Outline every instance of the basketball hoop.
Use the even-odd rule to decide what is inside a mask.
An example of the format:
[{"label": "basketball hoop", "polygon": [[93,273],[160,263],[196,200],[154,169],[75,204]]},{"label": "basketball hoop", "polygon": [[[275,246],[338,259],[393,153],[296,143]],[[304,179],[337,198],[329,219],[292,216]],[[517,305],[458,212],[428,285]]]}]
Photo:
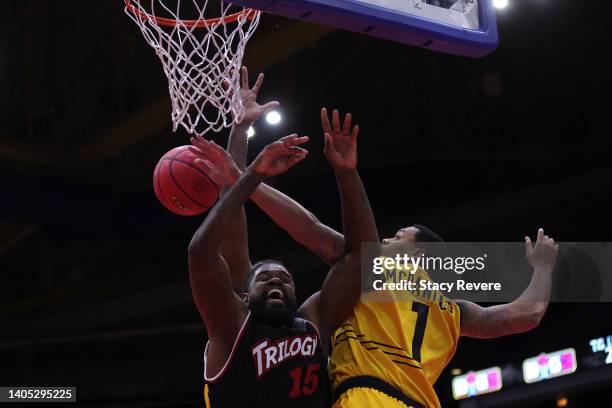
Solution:
[{"label": "basketball hoop", "polygon": [[240,92],[240,70],[246,45],[259,23],[260,11],[224,3],[218,0],[124,0],[126,13],[139,27],[145,39],[155,51],[161,62],[167,78],[172,107],[173,132],[181,125],[191,134],[202,135],[210,130],[217,132],[231,125],[234,119],[240,119],[243,113]]}]

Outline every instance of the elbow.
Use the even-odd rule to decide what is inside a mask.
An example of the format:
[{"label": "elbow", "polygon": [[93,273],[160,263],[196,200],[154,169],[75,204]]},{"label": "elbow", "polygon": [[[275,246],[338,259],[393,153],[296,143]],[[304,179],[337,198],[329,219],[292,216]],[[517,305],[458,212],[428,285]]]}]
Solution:
[{"label": "elbow", "polygon": [[538,327],[541,321],[542,316],[538,314],[534,313],[532,313],[527,316],[526,317],[523,326],[523,330],[521,331],[525,332],[530,331]]},{"label": "elbow", "polygon": [[306,209],[307,221],[314,225],[322,225],[319,219],[311,212],[307,210]]},{"label": "elbow", "polygon": [[530,331],[538,327],[546,311],[547,305],[543,304],[536,304],[529,310],[524,312],[523,317],[521,320],[521,327],[519,328],[520,332],[525,332]]},{"label": "elbow", "polygon": [[188,248],[188,258],[190,262],[194,262],[202,264],[208,257],[213,256],[210,252],[210,245],[205,245],[201,237],[197,233],[189,243]]},{"label": "elbow", "polygon": [[540,303],[542,304],[537,304],[531,314],[530,318],[530,322],[533,326],[532,329],[538,327],[542,319],[543,318],[547,308],[547,303]]},{"label": "elbow", "polygon": [[323,231],[327,228],[315,215],[310,212],[307,212],[306,217],[302,221],[300,230],[300,234],[309,234],[313,232],[319,233],[319,231]]},{"label": "elbow", "polygon": [[201,258],[201,254],[199,250],[199,245],[198,247],[197,243],[192,240],[189,245],[188,248],[188,263],[190,266],[190,273],[191,271],[191,265],[194,264],[200,264],[202,263],[200,259]]},{"label": "elbow", "polygon": [[198,256],[197,255],[201,246],[200,243],[199,239],[194,235],[194,236],[191,240],[188,246],[188,257],[191,259]]}]

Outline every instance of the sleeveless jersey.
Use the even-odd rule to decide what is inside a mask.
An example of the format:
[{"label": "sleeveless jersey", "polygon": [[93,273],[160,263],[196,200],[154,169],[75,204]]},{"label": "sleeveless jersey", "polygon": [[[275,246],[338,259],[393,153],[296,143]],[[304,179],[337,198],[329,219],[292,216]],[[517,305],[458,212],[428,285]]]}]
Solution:
[{"label": "sleeveless jersey", "polygon": [[[427,407],[441,407],[433,385],[454,354],[460,334],[460,311],[458,305],[438,291],[417,291],[399,293],[395,291],[365,293],[354,309],[353,314],[337,329],[332,338],[333,348],[329,368],[334,392],[347,390],[347,383],[359,383],[354,377],[366,378],[368,384],[383,381],[416,403]],[[419,268],[414,274],[401,270],[386,271],[379,277],[385,282],[397,282],[404,279],[416,282],[418,289],[420,280],[430,280],[426,271]],[[384,391],[384,387],[369,387]]]},{"label": "sleeveless jersey", "polygon": [[204,359],[205,374],[204,399],[206,408],[215,408],[248,406],[257,407],[320,407],[329,405],[330,395],[330,387],[327,369],[327,358],[323,352],[317,328],[311,322],[298,318],[294,319],[292,326],[270,326],[264,323],[255,321],[249,312],[238,335],[226,364],[214,378],[206,378],[206,356],[208,349],[207,343]]}]

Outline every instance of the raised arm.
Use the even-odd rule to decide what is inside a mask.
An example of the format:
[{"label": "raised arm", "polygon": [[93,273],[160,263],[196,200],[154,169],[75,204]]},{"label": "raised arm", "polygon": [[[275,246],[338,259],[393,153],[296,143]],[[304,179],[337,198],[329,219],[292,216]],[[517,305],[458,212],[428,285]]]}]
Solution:
[{"label": "raised arm", "polygon": [[[344,241],[344,236],[321,222],[309,211],[297,202],[281,192],[267,185],[262,183],[252,195],[251,199],[280,227],[286,231],[293,239],[320,257],[328,264],[333,264],[345,254]],[[205,170],[217,185],[227,188],[236,182],[242,173],[236,161],[228,151],[222,155],[210,158],[204,162]],[[202,138],[192,138],[192,144],[200,150],[204,149],[201,143]]]},{"label": "raised arm", "polygon": [[[215,373],[226,359],[246,314],[246,306],[234,292],[232,278],[226,263],[220,252],[222,243],[227,233],[227,227],[237,215],[244,203],[265,177],[276,175],[287,170],[306,156],[307,151],[298,147],[308,139],[292,135],[266,146],[250,166],[211,211],[194,235],[189,246],[189,270],[193,297],[207,328],[210,342],[208,365]],[[205,158],[220,154],[225,151],[213,142],[202,141],[206,154],[194,147],[190,148]],[[203,157],[196,160],[203,161]]]},{"label": "raised arm", "polygon": [[365,242],[378,243],[379,239],[374,217],[365,189],[357,171],[357,138],[360,126],[356,125],[351,129],[352,114],[346,114],[342,128],[340,126],[339,112],[335,109],[332,114],[332,122],[330,127],[327,111],[324,107],[321,112],[321,116],[325,139],[325,155],[334,169],[341,200],[343,227],[345,242],[345,253],[361,254],[361,244]]},{"label": "raised arm", "polygon": [[527,258],[534,269],[530,283],[520,297],[510,303],[488,307],[482,307],[474,303],[466,301],[457,301],[461,311],[461,335],[476,338],[494,338],[512,334],[525,332],[537,327],[546,310],[549,303],[552,279],[552,274],[556,260],[558,248],[553,239],[544,234],[543,229],[539,229],[536,242],[534,247],[529,237],[525,237],[526,253]]},{"label": "raised arm", "polygon": [[232,276],[225,260],[221,255],[220,250],[227,231],[227,227],[237,216],[243,204],[261,181],[263,177],[249,170],[241,177],[211,211],[193,236],[188,249],[188,258],[191,288],[193,297],[197,307],[206,325],[211,343],[217,347],[225,345],[231,345],[238,331],[245,314],[245,310],[238,297],[234,292]]},{"label": "raised arm", "polygon": [[317,322],[322,333],[322,341],[328,341],[330,334],[349,316],[360,297],[361,289],[361,244],[366,242],[378,244],[378,235],[374,218],[365,189],[356,170],[357,160],[357,138],[359,131],[358,125],[351,129],[351,115],[347,114],[341,129],[338,110],[333,112],[331,127],[325,109],[322,109],[322,116],[325,135],[325,155],[334,169],[341,199],[343,226],[345,237],[345,255],[332,267],[325,280],[319,293],[314,295],[303,305],[302,313]]},{"label": "raised arm", "polygon": [[[245,171],[247,159],[247,135],[249,127],[266,111],[278,106],[278,102],[274,101],[261,105],[257,101],[257,96],[263,83],[264,75],[260,73],[252,88],[249,87],[249,77],[247,68],[242,66],[241,75],[241,100],[244,110],[244,114],[235,120],[231,129],[228,141],[227,150],[240,172]],[[243,206],[227,226],[226,230],[228,239],[223,240],[220,251],[227,263],[233,279],[234,289],[237,293],[241,293],[243,285],[251,265],[248,249],[248,239],[246,215]],[[229,190],[230,185],[221,184],[221,199]],[[199,137],[191,137],[191,143],[197,146],[204,139]]]}]

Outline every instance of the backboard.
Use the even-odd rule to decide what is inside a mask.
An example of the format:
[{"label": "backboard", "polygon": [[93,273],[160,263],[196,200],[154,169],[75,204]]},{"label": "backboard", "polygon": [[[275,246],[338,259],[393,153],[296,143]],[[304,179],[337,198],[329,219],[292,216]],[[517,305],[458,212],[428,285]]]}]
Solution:
[{"label": "backboard", "polygon": [[491,0],[231,0],[232,3],[261,10],[269,13],[349,30],[446,53],[474,57],[481,57],[495,50],[498,44],[498,38],[495,9]]}]

